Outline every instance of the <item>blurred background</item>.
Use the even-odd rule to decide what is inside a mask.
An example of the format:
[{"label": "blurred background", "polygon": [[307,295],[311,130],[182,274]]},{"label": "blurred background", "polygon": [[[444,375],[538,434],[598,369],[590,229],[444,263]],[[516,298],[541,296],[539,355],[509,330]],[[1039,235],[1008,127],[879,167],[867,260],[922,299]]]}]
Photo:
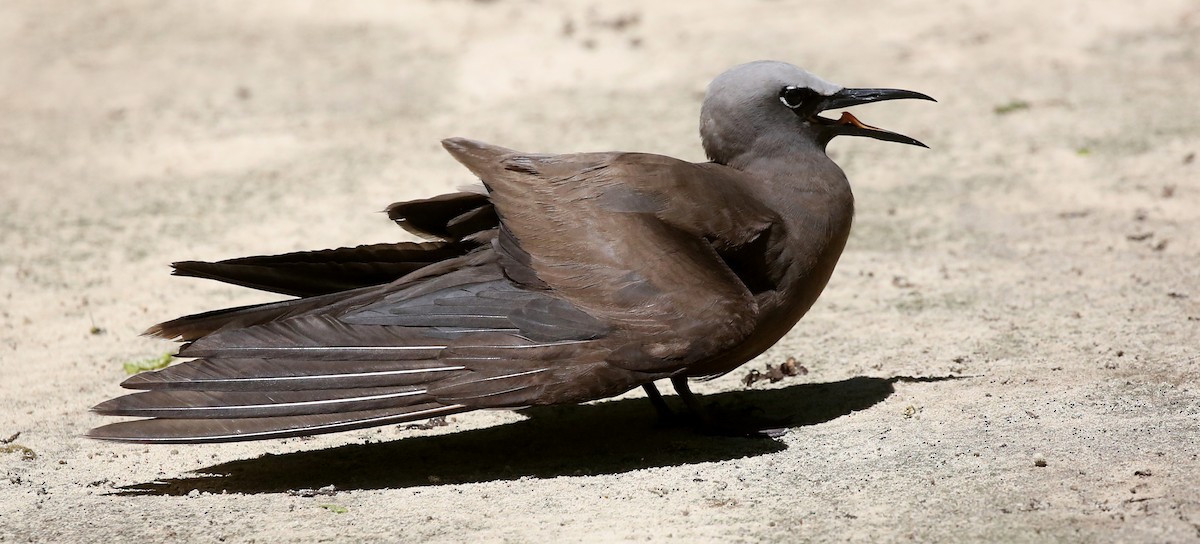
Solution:
[{"label": "blurred background", "polygon": [[[40,460],[0,457],[10,477],[0,482],[0,536],[82,538],[163,536],[162,527],[200,511],[181,501],[140,502],[89,493],[199,469],[216,461],[362,441],[365,434],[184,451],[133,450],[81,441],[79,434],[100,421],[86,407],[118,392],[122,361],[160,354],[171,345],[137,337],[148,325],[183,314],[268,300],[271,295],[169,276],[166,264],[406,239],[379,211],[391,202],[442,193],[475,181],[438,145],[441,138],[461,135],[531,152],[630,150],[704,161],[697,133],[699,104],[708,80],[734,64],[759,59],[786,60],[845,86],[905,88],[935,96],[939,104],[894,102],[854,110],[864,122],[919,138],[931,151],[846,137],[829,147],[855,187],[859,207],[854,233],[829,289],[799,328],[752,367],[797,356],[815,385],[858,377],[970,377],[936,384],[898,382],[895,393],[869,410],[791,432],[784,450],[752,459],[658,467],[589,479],[533,479],[506,491],[483,484],[432,486],[420,498],[410,489],[360,491],[341,496],[356,523],[334,522],[278,493],[241,498],[252,520],[216,497],[204,503],[219,527],[173,528],[190,537],[280,538],[382,538],[393,521],[431,539],[469,535],[523,539],[642,538],[639,524],[686,541],[828,539],[1055,539],[1182,540],[1197,537],[1197,341],[1200,337],[1200,183],[1200,2],[896,1],[544,1],[530,0],[81,2],[12,0],[0,5],[0,401],[0,436],[17,432]],[[465,499],[485,492],[529,496],[540,508]],[[520,418],[492,413],[467,416],[457,425],[476,428]],[[696,387],[702,393],[740,390],[740,373]],[[861,438],[898,426],[906,430],[885,448]],[[73,500],[87,515],[47,505],[45,493]],[[454,520],[442,534],[423,525],[426,514]],[[508,522],[463,517],[465,511],[495,514]],[[1035,452],[1049,457],[1049,468],[1030,469]],[[695,478],[743,483],[719,489]],[[770,479],[753,467],[782,466]],[[595,515],[581,515],[576,504],[595,505]],[[632,489],[613,505],[611,489]]]}]

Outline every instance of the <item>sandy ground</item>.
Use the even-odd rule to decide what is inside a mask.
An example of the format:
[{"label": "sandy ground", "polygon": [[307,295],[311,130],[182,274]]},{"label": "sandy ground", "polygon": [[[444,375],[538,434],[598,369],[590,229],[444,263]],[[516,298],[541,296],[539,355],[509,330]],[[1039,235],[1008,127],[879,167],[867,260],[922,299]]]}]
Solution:
[{"label": "sandy ground", "polygon": [[[358,2],[335,11],[321,2],[56,2],[37,0],[0,4],[0,439],[19,432],[0,452],[0,541],[680,541],[1200,541],[1200,124],[1200,1],[1051,2],[841,1],[606,2],[468,1]],[[859,216],[845,255],[823,299],[785,341],[740,371],[696,387],[709,401],[794,416],[799,424],[780,440],[719,438],[655,429],[653,414],[639,392],[614,401],[521,414],[470,413],[432,430],[389,427],[321,437],[218,446],[147,447],[85,441],[80,434],[103,421],[86,409],[119,392],[123,361],[158,356],[173,346],[137,336],[149,324],[186,313],[271,299],[265,294],[167,275],[167,263],[402,239],[403,234],[376,211],[393,201],[448,191],[472,178],[437,145],[441,137],[460,135],[538,151],[639,150],[703,160],[696,134],[699,99],[709,78],[736,63],[761,58],[790,60],[843,85],[905,87],[937,96],[941,103],[896,102],[856,110],[865,121],[921,138],[931,151],[855,138],[836,141],[830,149],[857,188]],[[804,376],[743,386],[744,372],[793,356],[811,372]]]}]

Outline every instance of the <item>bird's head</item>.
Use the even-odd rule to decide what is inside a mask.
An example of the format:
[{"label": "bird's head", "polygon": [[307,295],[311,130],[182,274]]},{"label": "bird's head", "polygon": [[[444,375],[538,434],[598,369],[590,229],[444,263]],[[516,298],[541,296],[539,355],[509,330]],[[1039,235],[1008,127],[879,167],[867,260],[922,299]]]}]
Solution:
[{"label": "bird's head", "polygon": [[845,88],[829,82],[791,64],[774,61],[758,61],[736,66],[717,77],[709,86],[702,106],[700,130],[705,150],[711,160],[727,164],[750,155],[782,153],[814,148],[823,150],[832,138],[839,135],[864,136],[881,140],[927,147],[916,139],[865,124],[848,112],[844,112],[836,119],[819,115],[824,111],[873,102],[900,99],[935,100],[924,94],[906,90],[879,88]]}]

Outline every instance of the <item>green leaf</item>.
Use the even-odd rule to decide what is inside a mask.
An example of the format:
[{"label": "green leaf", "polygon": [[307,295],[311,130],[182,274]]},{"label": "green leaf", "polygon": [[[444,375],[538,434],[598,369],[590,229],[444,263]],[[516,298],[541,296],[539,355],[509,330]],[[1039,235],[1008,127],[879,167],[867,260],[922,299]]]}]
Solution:
[{"label": "green leaf", "polygon": [[1029,102],[1022,100],[1012,100],[1012,101],[994,107],[994,113],[998,115],[1004,115],[1031,108],[1031,104]]},{"label": "green leaf", "polygon": [[17,444],[5,444],[0,447],[0,454],[19,453],[22,460],[29,461],[36,459],[37,455],[35,451],[25,446]]},{"label": "green leaf", "polygon": [[132,361],[127,361],[122,364],[126,373],[131,375],[147,371],[157,370],[168,366],[174,359],[173,355],[169,353],[164,353],[161,357]]},{"label": "green leaf", "polygon": [[325,509],[336,514],[342,514],[348,512],[347,508],[343,506],[335,504],[321,504],[320,507]]}]

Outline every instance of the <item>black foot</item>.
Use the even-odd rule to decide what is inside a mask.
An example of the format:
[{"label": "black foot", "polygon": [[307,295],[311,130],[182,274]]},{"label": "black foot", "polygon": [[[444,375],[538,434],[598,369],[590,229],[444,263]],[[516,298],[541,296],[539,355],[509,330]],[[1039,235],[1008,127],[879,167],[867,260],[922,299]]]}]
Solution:
[{"label": "black foot", "polygon": [[[741,410],[725,411],[718,408],[711,408],[706,411],[706,416],[700,419],[698,430],[703,433],[720,436],[763,438],[779,438],[789,432],[790,420],[767,418]],[[750,412],[759,411],[755,409]]]},{"label": "black foot", "polygon": [[719,436],[766,438],[777,438],[787,434],[791,421],[784,419],[771,419],[762,417],[757,409],[728,412],[710,409],[702,405],[690,389],[685,378],[672,378],[672,383],[688,410],[688,415],[680,415],[671,410],[653,383],[643,385],[644,390],[659,416],[659,425],[665,427],[689,426],[704,434]]}]

